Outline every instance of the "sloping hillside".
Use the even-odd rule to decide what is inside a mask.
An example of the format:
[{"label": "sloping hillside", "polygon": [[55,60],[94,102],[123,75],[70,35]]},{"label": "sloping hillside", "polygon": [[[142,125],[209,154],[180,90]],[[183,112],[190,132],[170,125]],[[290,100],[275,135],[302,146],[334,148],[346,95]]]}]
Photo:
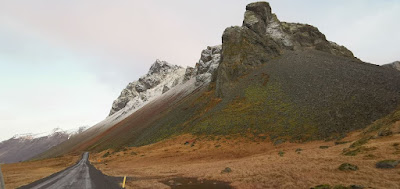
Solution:
[{"label": "sloping hillside", "polygon": [[[55,156],[71,152],[79,152],[84,150],[99,151],[110,148],[120,149],[126,146],[137,146],[149,144],[177,135],[188,133],[199,135],[238,135],[267,138],[276,142],[281,142],[286,140],[301,141],[320,139],[338,139],[344,137],[348,132],[363,128],[378,119],[394,111],[400,103],[400,75],[396,70],[365,63],[356,58],[348,49],[330,41],[315,27],[305,24],[280,22],[266,2],[250,3],[246,8],[243,25],[227,28],[222,37],[222,46],[221,57],[203,56],[196,66],[197,74],[203,61],[212,61],[215,69],[207,74],[210,79],[206,80],[194,73],[187,82],[178,85],[132,112],[127,108],[119,110],[102,122],[80,135],[39,156],[40,158]],[[197,81],[206,81],[199,85]],[[187,70],[184,74],[192,72]]]}]

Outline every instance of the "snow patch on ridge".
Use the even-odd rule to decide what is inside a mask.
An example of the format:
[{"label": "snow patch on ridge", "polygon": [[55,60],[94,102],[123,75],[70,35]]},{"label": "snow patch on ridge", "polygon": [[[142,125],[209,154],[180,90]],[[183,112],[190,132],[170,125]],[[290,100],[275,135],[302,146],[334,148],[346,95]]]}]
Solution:
[{"label": "snow patch on ridge", "polygon": [[126,107],[131,108],[138,108],[142,106],[145,102],[151,101],[151,100],[167,91],[183,81],[183,77],[185,73],[185,69],[179,66],[172,65],[164,61],[156,60],[154,64],[151,67],[147,74],[138,79],[140,80],[129,83],[127,87],[122,91],[120,95],[113,103],[112,108],[109,115],[110,116],[117,112]]},{"label": "snow patch on ridge", "polygon": [[180,66],[170,64],[164,61],[157,60],[150,68],[147,74],[139,78],[139,80],[129,83],[127,87],[122,91],[120,96],[114,102],[109,116],[105,119],[89,129],[88,132],[99,133],[107,129],[126,118],[144,106],[157,100],[158,99],[165,99],[171,96],[179,94],[183,95],[187,95],[199,88],[208,84],[211,80],[219,65],[221,57],[222,45],[215,46],[209,46],[202,51],[200,59],[196,64],[195,68],[190,67],[184,68]]},{"label": "snow patch on ridge", "polygon": [[195,68],[188,67],[185,69],[180,66],[170,64],[164,61],[156,60],[150,68],[147,74],[141,77],[136,81],[129,83],[126,88],[122,91],[120,95],[113,103],[109,116],[111,116],[122,110],[125,110],[122,112],[127,112],[126,110],[138,109],[147,103],[162,95],[177,86],[186,82],[192,78],[195,77],[196,82],[193,84],[198,87],[204,83],[209,83],[211,80],[214,73],[218,68],[221,57],[222,45],[218,45],[216,46],[209,46],[202,51],[200,59],[196,64]]},{"label": "snow patch on ridge", "polygon": [[25,140],[32,140],[44,137],[49,137],[62,134],[64,135],[68,135],[69,137],[69,138],[74,135],[81,133],[87,129],[89,127],[85,126],[83,126],[74,129],[64,130],[60,128],[56,128],[50,131],[39,133],[28,133],[18,134],[14,135],[11,139],[17,139],[22,141]]}]

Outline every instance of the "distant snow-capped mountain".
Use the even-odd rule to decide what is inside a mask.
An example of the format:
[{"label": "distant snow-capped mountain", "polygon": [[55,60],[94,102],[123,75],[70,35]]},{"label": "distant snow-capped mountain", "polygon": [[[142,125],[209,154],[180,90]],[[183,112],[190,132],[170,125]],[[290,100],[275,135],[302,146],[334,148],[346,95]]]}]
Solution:
[{"label": "distant snow-capped mountain", "polygon": [[23,161],[28,160],[33,157],[69,139],[69,138],[82,132],[87,128],[85,127],[80,127],[77,129],[67,130],[63,130],[59,128],[54,129],[49,132],[34,134],[30,133],[26,134],[18,134],[7,140],[0,142],[0,163],[11,163]]}]

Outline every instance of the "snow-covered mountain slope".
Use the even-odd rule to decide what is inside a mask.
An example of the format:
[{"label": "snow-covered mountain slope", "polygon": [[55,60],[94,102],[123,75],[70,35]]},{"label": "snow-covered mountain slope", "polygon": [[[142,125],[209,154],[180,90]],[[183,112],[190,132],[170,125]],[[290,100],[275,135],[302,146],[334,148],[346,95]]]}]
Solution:
[{"label": "snow-covered mountain slope", "polygon": [[55,146],[69,139],[69,138],[81,133],[87,128],[85,127],[80,127],[79,129],[69,130],[65,131],[57,128],[50,132],[41,133],[37,134],[19,134],[7,140],[0,142],[0,163],[11,163],[28,160],[29,159]]},{"label": "snow-covered mountain slope", "polygon": [[136,81],[129,83],[125,89],[123,89],[120,95],[113,103],[109,116],[110,116],[123,109],[135,110],[141,107],[148,102],[149,102],[160,96],[169,90],[187,81],[193,77],[197,78],[196,79],[195,85],[198,86],[204,83],[210,82],[212,74],[218,67],[220,59],[221,49],[221,45],[216,46],[210,46],[202,51],[200,60],[196,64],[195,68],[188,67],[185,69],[180,66],[167,63],[169,62],[157,60],[151,66],[147,74],[141,77]]},{"label": "snow-covered mountain slope", "polygon": [[124,119],[149,103],[158,99],[164,99],[178,94],[188,94],[200,87],[207,84],[212,81],[212,76],[218,67],[221,57],[222,45],[218,45],[214,46],[209,46],[201,52],[200,60],[196,63],[194,68],[188,67],[185,69],[179,66],[170,64],[164,61],[156,60],[150,68],[147,74],[139,78],[139,80],[129,83],[127,87],[122,91],[120,96],[114,101],[110,114],[107,118],[94,126],[88,129],[86,133],[101,133]]},{"label": "snow-covered mountain slope", "polygon": [[[114,102],[110,114],[107,118],[93,126],[74,138],[61,144],[54,148],[36,157],[43,158],[52,157],[74,151],[78,151],[81,149],[85,149],[93,143],[98,142],[97,140],[101,138],[103,134],[111,132],[115,129],[115,125],[123,123],[126,118],[131,117],[140,117],[143,111],[147,113],[147,109],[152,109],[156,106],[162,106],[157,108],[154,112],[163,110],[167,106],[171,105],[202,87],[207,86],[216,70],[220,61],[221,49],[221,45],[207,47],[201,53],[201,57],[194,67],[181,68],[183,67],[170,64],[164,61],[156,60],[146,75],[142,76],[136,81],[129,83],[127,87],[122,91],[120,96]],[[155,118],[149,118],[148,123]]]},{"label": "snow-covered mountain slope", "polygon": [[112,108],[109,115],[112,115],[122,109],[128,107],[132,109],[136,109],[146,102],[151,100],[156,97],[164,93],[170,89],[183,81],[183,76],[185,73],[185,69],[179,66],[172,65],[164,61],[156,60],[154,64],[151,67],[147,74],[141,77],[136,81],[129,83],[126,88],[122,91],[120,95],[113,103]]}]

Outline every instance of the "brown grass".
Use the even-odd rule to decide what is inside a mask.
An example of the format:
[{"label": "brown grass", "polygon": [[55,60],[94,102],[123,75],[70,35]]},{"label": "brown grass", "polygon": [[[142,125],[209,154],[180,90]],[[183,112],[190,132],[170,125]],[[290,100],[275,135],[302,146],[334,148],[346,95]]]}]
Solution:
[{"label": "brown grass", "polygon": [[66,156],[62,157],[43,160],[26,162],[7,164],[2,165],[2,170],[5,182],[6,188],[16,188],[46,177],[52,174],[60,171],[74,164],[79,160],[80,156]]},{"label": "brown grass", "polygon": [[[351,141],[348,143],[335,145],[335,141],[316,141],[305,143],[286,143],[275,146],[269,141],[257,137],[253,138],[249,137],[245,138],[237,136],[203,137],[197,137],[190,135],[184,135],[150,145],[123,149],[119,151],[107,150],[99,153],[91,154],[90,159],[93,165],[108,175],[121,177],[128,176],[127,188],[169,188],[160,181],[176,177],[194,177],[200,179],[218,180],[228,182],[235,188],[309,188],[320,184],[341,185],[361,185],[365,187],[380,188],[400,188],[400,166],[394,169],[375,169],[375,163],[382,160],[393,159],[399,160],[400,149],[396,143],[400,143],[400,122],[396,122],[389,128],[395,133],[391,136],[376,137],[376,133],[368,134],[373,137],[360,147],[367,150],[362,150],[355,156],[343,156],[343,150],[348,149],[352,143],[365,136],[362,131],[351,133],[341,141]],[[67,156],[59,158],[36,161],[2,165],[3,172],[7,188],[15,188],[45,177],[61,170],[75,163],[81,157],[77,156]],[[342,163],[349,163],[358,166],[359,170],[350,172],[337,170]],[[220,173],[228,166],[233,171],[229,173]],[[330,146],[326,149],[320,149],[320,146]],[[111,155],[103,157],[109,151]],[[188,140],[190,144],[184,145]],[[302,149],[298,153],[296,149]]]},{"label": "brown grass", "polygon": [[[158,181],[174,177],[195,177],[201,179],[210,179],[230,182],[236,188],[308,188],[321,184],[340,185],[350,185],[354,184],[377,188],[400,188],[400,168],[389,170],[380,170],[375,168],[375,163],[380,160],[389,159],[400,159],[392,143],[400,141],[400,134],[392,136],[373,139],[363,146],[371,148],[376,146],[376,150],[363,152],[355,156],[342,156],[343,149],[349,147],[351,143],[339,145],[334,145],[334,141],[330,142],[316,141],[303,144],[293,143],[287,143],[276,146],[266,141],[252,141],[241,138],[227,139],[223,137],[220,139],[208,140],[204,138],[196,140],[195,145],[184,145],[185,141],[190,141],[195,138],[189,135],[181,136],[155,144],[137,148],[130,148],[124,151],[116,152],[106,158],[101,158],[106,151],[91,156],[91,160],[95,166],[108,175],[133,177],[127,184],[128,188],[168,188]],[[350,163],[358,166],[360,170],[353,172],[344,172],[337,169],[343,163]],[[342,140],[354,140],[359,133],[354,133]],[[220,174],[225,167],[230,167],[233,171],[227,174]],[[331,146],[327,149],[320,149],[319,146]],[[299,148],[303,149],[300,154],[294,151]],[[280,151],[284,152],[283,156],[278,155]]]}]

